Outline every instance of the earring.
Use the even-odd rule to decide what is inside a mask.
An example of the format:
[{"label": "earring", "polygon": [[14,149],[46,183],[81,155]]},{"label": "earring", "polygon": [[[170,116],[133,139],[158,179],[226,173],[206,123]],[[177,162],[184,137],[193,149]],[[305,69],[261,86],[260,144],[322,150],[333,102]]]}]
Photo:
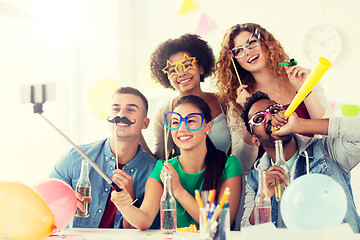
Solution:
[{"label": "earring", "polygon": [[207,132],[206,130],[206,134],[209,134],[208,130]]}]

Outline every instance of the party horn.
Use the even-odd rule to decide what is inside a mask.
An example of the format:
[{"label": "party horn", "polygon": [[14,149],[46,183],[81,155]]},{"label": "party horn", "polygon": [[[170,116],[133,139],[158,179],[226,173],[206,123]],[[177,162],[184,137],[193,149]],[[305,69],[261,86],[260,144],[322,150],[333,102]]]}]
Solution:
[{"label": "party horn", "polygon": [[[284,114],[288,118],[296,109],[299,105],[310,92],[325,73],[331,66],[331,62],[325,58],[321,57],[320,56],[319,61],[315,67],[304,82],[296,95],[286,110]],[[278,130],[278,128],[274,127],[274,130]]]}]

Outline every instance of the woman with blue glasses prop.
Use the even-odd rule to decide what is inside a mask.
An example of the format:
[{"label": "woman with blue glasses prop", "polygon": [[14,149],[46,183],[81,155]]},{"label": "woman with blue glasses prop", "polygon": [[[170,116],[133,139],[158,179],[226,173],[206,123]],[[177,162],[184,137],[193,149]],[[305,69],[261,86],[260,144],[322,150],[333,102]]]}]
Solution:
[{"label": "woman with blue glasses prop", "polygon": [[140,229],[145,229],[149,228],[159,211],[160,199],[163,192],[163,183],[165,172],[171,172],[173,193],[176,199],[177,217],[177,227],[187,227],[191,224],[196,224],[198,227],[199,217],[199,208],[195,198],[195,190],[199,191],[216,189],[216,200],[221,198],[226,187],[230,188],[229,202],[230,210],[230,219],[231,223],[234,221],[239,205],[241,194],[241,180],[242,170],[239,161],[234,155],[230,156],[226,156],[224,152],[217,149],[208,136],[213,124],[211,121],[211,110],[207,103],[201,98],[197,96],[189,95],[181,98],[175,103],[173,112],[169,112],[165,114],[164,123],[171,133],[173,140],[180,150],[180,155],[167,161],[163,160],[158,161],[146,184],[144,201],[139,209],[131,204],[131,198],[125,189],[120,192],[113,192],[111,198],[124,217],[124,226],[130,223],[133,226]]},{"label": "woman with blue glasses prop", "polygon": [[188,130],[193,131],[198,131],[203,125],[204,118],[202,114],[200,113],[192,113],[188,114],[184,119],[179,113],[175,112],[167,112],[165,115],[165,125],[168,129],[172,130],[176,130],[180,127],[182,122],[184,122]]},{"label": "woman with blue glasses prop", "polygon": [[179,155],[180,151],[172,139],[169,130],[166,131],[164,120],[165,113],[173,111],[175,102],[181,97],[189,95],[195,95],[204,99],[211,109],[211,120],[213,123],[212,130],[208,135],[218,149],[228,153],[231,145],[231,136],[227,125],[226,108],[219,100],[217,95],[213,93],[202,91],[200,83],[205,81],[206,78],[211,76],[213,72],[215,64],[215,59],[212,50],[206,41],[202,40],[198,35],[192,34],[186,34],[174,39],[170,39],[160,44],[152,54],[150,62],[152,77],[165,88],[169,88],[175,90],[174,97],[168,100],[157,110],[153,120],[154,132],[154,154],[156,158],[161,159],[169,158]]},{"label": "woman with blue glasses prop", "polygon": [[[271,99],[283,105],[286,109],[309,74],[309,70],[303,68],[299,66],[287,55],[282,46],[275,38],[275,37],[260,25],[252,23],[234,25],[224,36],[219,58],[216,64],[215,75],[217,79],[217,86],[221,101],[225,102],[229,110],[229,128],[232,129],[232,141],[239,142],[236,149],[232,151],[240,160],[244,173],[249,172],[258,156],[262,155],[263,151],[258,154],[258,148],[251,143],[250,139],[250,134],[244,130],[244,125],[241,120],[241,115],[244,104],[249,96],[253,93],[260,91],[267,93]],[[296,110],[297,115],[302,118],[318,118],[327,117],[331,114],[329,105],[323,93],[321,86],[317,85],[300,106]],[[284,62],[288,62],[293,64],[284,64]]]}]

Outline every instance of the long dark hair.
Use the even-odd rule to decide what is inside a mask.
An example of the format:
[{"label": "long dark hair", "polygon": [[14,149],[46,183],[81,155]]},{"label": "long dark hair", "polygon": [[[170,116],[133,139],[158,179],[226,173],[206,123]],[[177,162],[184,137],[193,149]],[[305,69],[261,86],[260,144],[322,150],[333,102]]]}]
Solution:
[{"label": "long dark hair", "polygon": [[[206,140],[207,153],[205,157],[205,165],[206,167],[204,173],[204,179],[203,183],[202,190],[210,190],[215,189],[218,196],[220,190],[222,173],[223,173],[227,159],[225,152],[217,149],[214,145],[210,138],[207,135]],[[198,108],[204,116],[205,123],[211,122],[211,110],[207,103],[201,98],[197,96],[192,95],[188,95],[181,98],[175,103],[174,108],[182,104],[192,104]]]}]

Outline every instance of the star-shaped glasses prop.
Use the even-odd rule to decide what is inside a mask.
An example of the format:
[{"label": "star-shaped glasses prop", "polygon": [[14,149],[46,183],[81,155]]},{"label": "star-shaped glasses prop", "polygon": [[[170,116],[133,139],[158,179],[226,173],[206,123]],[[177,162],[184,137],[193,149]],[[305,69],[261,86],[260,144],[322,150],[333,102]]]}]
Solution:
[{"label": "star-shaped glasses prop", "polygon": [[178,69],[178,65],[181,65],[183,68],[183,72],[185,72],[189,69],[196,69],[196,67],[194,63],[197,62],[196,57],[188,57],[186,53],[184,53],[184,56],[182,60],[178,62],[172,64],[170,60],[167,60],[167,66],[162,69],[163,73],[168,75],[168,78],[170,78],[174,75],[178,75],[179,73]]}]

